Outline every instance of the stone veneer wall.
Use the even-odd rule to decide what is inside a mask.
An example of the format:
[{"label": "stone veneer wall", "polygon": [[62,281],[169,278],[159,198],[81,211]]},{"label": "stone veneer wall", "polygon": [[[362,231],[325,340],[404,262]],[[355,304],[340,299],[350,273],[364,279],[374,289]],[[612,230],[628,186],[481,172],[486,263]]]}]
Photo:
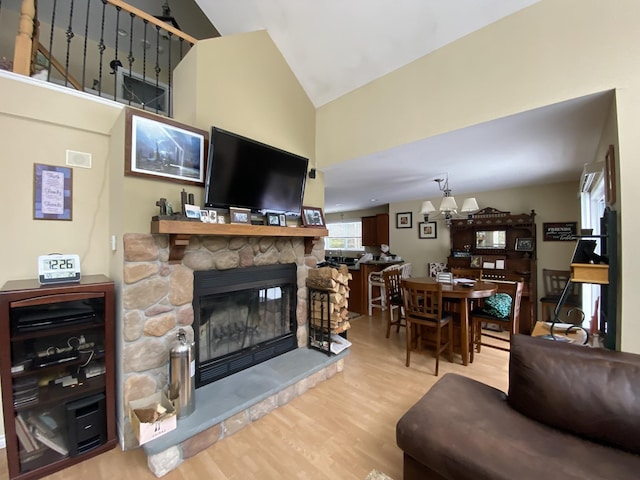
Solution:
[{"label": "stone veneer wall", "polygon": [[222,270],[252,266],[291,263],[297,263],[297,338],[299,347],[307,346],[307,295],[305,284],[308,269],[316,266],[317,262],[324,259],[324,246],[321,240],[315,242],[311,255],[305,255],[303,237],[260,237],[192,236],[181,264],[169,264],[169,235],[127,234],[123,237],[124,249],[124,267],[121,294],[120,355],[119,376],[121,399],[118,406],[118,421],[123,449],[130,449],[139,445],[129,422],[127,406],[130,401],[145,397],[165,388],[167,381],[169,354],[179,328],[184,328],[188,333],[188,338],[193,342],[193,270]]}]

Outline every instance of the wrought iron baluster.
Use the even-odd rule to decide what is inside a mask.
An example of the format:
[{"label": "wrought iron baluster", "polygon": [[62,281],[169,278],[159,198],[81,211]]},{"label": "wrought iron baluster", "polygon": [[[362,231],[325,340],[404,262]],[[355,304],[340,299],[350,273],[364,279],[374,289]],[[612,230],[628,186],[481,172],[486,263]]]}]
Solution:
[{"label": "wrought iron baluster", "polygon": [[53,0],[53,5],[51,21],[49,45],[49,54],[50,58],[48,59],[47,76],[47,81],[50,81],[51,75],[51,69],[52,65],[51,58],[53,55],[53,41],[55,22],[55,18],[57,7],[57,0]]},{"label": "wrought iron baluster", "polygon": [[99,67],[98,90],[98,95],[102,97],[102,87],[101,89],[102,82],[103,60],[104,52],[106,48],[104,41],[104,36],[105,20],[107,0],[101,0],[103,4],[102,12],[101,25],[101,31],[100,40],[98,45],[99,53]]},{"label": "wrought iron baluster", "polygon": [[172,116],[172,74],[173,76],[171,58],[172,51],[171,47],[172,43],[172,38],[173,34],[172,32],[168,32],[169,41],[168,46],[168,92],[164,92],[167,97],[167,108],[165,114],[170,117]]},{"label": "wrought iron baluster", "polygon": [[[148,20],[144,19],[144,26],[143,47],[143,65],[142,82],[146,84],[146,64],[147,42],[147,34]],[[143,108],[144,110],[144,106],[143,104]]]},{"label": "wrought iron baluster", "polygon": [[[132,70],[132,66],[135,59],[133,55],[132,44],[133,46],[133,29],[135,14],[130,12],[130,25],[129,38],[130,36],[129,45],[129,53],[127,57],[129,68],[129,76],[131,79]],[[128,104],[131,105],[131,96],[129,96]]]},{"label": "wrought iron baluster", "polygon": [[[156,53],[155,68],[156,88],[155,92],[156,95],[159,89],[159,76],[161,69],[159,63],[160,39],[160,26],[156,25]],[[158,103],[156,100],[155,113],[158,113]]]},{"label": "wrought iron baluster", "polygon": [[74,35],[72,26],[74,5],[74,0],[71,0],[69,7],[69,23],[65,34],[67,45],[66,50],[65,69],[65,73],[64,78],[65,82],[64,84],[66,88],[68,86],[69,70],[70,49],[71,41],[75,35]]},{"label": "wrought iron baluster", "polygon": [[82,64],[83,62],[82,71],[82,83],[81,83],[83,91],[85,91],[86,85],[86,64],[87,56],[88,34],[88,29],[90,13],[91,0],[86,0],[86,13],[84,35],[83,58]]},{"label": "wrought iron baluster", "polygon": [[121,10],[122,10],[120,6],[116,6],[116,21],[115,44],[115,55],[114,59],[110,65],[112,69],[111,74],[115,75],[114,76],[114,100],[118,102],[118,68],[122,65],[118,58],[118,49],[119,37],[118,33],[120,21],[120,14]]}]

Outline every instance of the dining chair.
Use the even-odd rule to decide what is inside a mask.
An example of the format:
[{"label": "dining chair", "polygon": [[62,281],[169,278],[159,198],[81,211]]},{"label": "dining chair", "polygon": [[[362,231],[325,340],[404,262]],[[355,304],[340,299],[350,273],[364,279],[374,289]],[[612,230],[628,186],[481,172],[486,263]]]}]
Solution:
[{"label": "dining chair", "polygon": [[406,327],[402,286],[403,272],[401,268],[383,271],[384,293],[385,293],[387,309],[386,310],[387,325],[386,338],[389,338],[391,327],[396,325],[398,333],[401,326]]},{"label": "dining chair", "polygon": [[[386,296],[384,290],[384,282],[382,276],[384,271],[396,269],[400,268],[401,264],[395,264],[382,269],[384,270],[369,273],[368,280],[368,315],[371,316],[374,308],[380,308],[383,312],[386,308]],[[379,294],[374,297],[374,293],[376,286],[379,290]]]},{"label": "dining chair", "polygon": [[[496,282],[498,288],[495,295],[484,300],[480,306],[472,310],[470,314],[471,334],[470,362],[474,361],[474,351],[480,354],[481,346],[485,346],[509,352],[510,337],[518,332],[520,307],[524,284],[524,280],[511,282],[507,281]],[[483,324],[501,327],[505,334],[490,333],[487,329],[483,329]],[[505,294],[510,298],[510,304],[506,306],[492,300],[506,299]],[[482,341],[483,336],[496,340],[496,342],[486,343]],[[501,346],[499,342],[506,342],[507,346]],[[494,303],[494,307],[489,306]]]},{"label": "dining chair", "polygon": [[[568,270],[563,270],[543,269],[543,280],[544,296],[540,299],[542,310],[542,321],[551,321],[554,317],[554,310],[561,297],[566,284],[571,279],[571,272]],[[581,308],[580,291],[580,283],[572,283],[570,294],[564,300],[564,307],[570,310],[577,307]],[[564,321],[562,318],[558,321]]]},{"label": "dining chair", "polygon": [[[443,351],[447,350],[449,361],[453,363],[453,329],[451,316],[443,311],[442,292],[442,284],[436,282],[432,283],[416,282],[409,279],[403,279],[402,284],[406,326],[406,366],[409,367],[411,352],[425,344],[433,343],[435,347],[436,364],[435,369],[435,376],[439,375],[439,360]],[[442,329],[447,326],[447,341],[442,344]],[[432,337],[425,334],[426,329],[435,331],[435,342]]]},{"label": "dining chair", "polygon": [[455,278],[463,278],[475,280],[482,280],[482,269],[474,268],[462,268],[452,267],[450,270],[454,277]]}]

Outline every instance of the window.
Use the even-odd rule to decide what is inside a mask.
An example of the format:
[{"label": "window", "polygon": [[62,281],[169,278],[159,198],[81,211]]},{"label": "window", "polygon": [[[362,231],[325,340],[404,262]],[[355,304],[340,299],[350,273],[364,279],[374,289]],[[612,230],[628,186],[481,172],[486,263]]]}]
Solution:
[{"label": "window", "polygon": [[364,250],[362,243],[362,225],[360,221],[354,221],[352,222],[328,223],[327,227],[329,234],[324,240],[325,244],[325,250]]}]

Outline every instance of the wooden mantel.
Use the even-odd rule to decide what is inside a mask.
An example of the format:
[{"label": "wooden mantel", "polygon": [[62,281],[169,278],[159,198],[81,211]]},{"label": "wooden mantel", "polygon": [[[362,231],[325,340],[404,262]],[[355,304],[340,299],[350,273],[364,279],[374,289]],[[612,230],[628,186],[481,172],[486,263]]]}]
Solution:
[{"label": "wooden mantel", "polygon": [[192,235],[221,236],[300,237],[304,237],[305,254],[311,254],[314,240],[328,235],[328,230],[324,228],[306,227],[286,227],[259,225],[237,224],[223,224],[205,223],[198,221],[164,220],[152,220],[151,225],[151,234],[168,234],[170,238],[170,250],[169,263],[180,263]]}]

